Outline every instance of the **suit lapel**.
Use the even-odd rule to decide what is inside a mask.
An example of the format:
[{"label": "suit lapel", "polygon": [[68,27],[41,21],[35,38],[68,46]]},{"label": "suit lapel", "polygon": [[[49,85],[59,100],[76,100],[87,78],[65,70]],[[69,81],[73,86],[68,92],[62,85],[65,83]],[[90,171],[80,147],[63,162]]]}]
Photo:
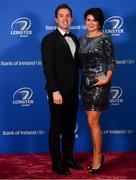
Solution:
[{"label": "suit lapel", "polygon": [[[60,39],[65,46],[68,50],[68,51],[73,59],[74,59],[74,58],[71,52],[69,45],[65,39],[59,31],[57,28],[56,31]],[[77,44],[74,37],[73,38],[73,34],[71,37],[75,44],[75,49],[76,47],[75,52],[76,55],[77,45]],[[75,55],[74,54],[74,56],[75,56]]]},{"label": "suit lapel", "polygon": [[59,38],[64,44],[65,46],[69,48],[69,46],[67,42],[60,32],[58,31],[60,30],[56,29],[56,32]]}]

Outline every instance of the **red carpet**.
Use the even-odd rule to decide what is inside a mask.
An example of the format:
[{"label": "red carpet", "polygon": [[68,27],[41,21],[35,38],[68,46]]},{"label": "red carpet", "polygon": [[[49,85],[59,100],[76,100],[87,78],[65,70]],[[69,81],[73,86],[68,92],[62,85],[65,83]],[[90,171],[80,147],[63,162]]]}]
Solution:
[{"label": "red carpet", "polygon": [[136,153],[104,153],[105,158],[105,162],[104,163],[103,168],[99,175],[93,175],[88,173],[87,168],[91,161],[91,155],[93,154],[87,153],[76,153],[75,155],[75,159],[84,166],[84,170],[80,171],[75,170],[71,170],[72,174],[72,175],[68,176],[58,175],[57,174],[52,172],[51,168],[51,164],[49,154],[12,154],[0,155],[0,179],[136,179]]}]

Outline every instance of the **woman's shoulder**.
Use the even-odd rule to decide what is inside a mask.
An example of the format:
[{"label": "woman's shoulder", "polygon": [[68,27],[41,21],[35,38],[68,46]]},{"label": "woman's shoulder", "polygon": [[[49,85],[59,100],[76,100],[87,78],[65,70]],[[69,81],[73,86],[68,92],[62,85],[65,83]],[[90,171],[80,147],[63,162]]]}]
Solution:
[{"label": "woman's shoulder", "polygon": [[102,44],[108,47],[113,46],[113,44],[112,37],[107,34],[104,33],[101,43]]},{"label": "woman's shoulder", "polygon": [[102,38],[104,41],[111,41],[112,40],[111,36],[107,35],[109,34],[103,33]]},{"label": "woman's shoulder", "polygon": [[79,41],[81,41],[85,39],[86,38],[86,34],[84,34],[79,37]]}]

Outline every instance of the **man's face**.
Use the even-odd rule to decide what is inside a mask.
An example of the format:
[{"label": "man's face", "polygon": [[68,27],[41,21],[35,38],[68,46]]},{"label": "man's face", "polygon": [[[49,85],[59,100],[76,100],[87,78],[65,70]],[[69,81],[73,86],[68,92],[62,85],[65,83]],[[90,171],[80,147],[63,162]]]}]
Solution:
[{"label": "man's face", "polygon": [[57,18],[55,18],[55,20],[57,23],[59,28],[64,31],[67,32],[72,22],[73,18],[72,19],[71,14],[69,10],[70,9],[64,8],[61,9],[60,8],[57,14]]}]

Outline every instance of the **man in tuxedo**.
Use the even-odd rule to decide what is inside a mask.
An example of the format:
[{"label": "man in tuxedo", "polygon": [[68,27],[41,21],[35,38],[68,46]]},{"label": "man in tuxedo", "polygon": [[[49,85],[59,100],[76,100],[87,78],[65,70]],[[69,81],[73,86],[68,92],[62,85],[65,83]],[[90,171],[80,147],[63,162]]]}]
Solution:
[{"label": "man in tuxedo", "polygon": [[[75,136],[74,132],[76,124],[76,119],[78,104],[78,68],[80,65],[78,57],[78,49],[79,45],[76,36],[70,32],[69,33],[69,28],[72,22],[72,11],[70,7],[66,4],[61,4],[56,8],[55,13],[55,20],[57,24],[57,29],[43,38],[41,48],[44,73],[46,78],[46,88],[48,93],[49,101],[50,114],[51,118],[50,122],[49,139],[49,147],[51,156],[52,164],[52,170],[60,174],[68,175],[71,174],[69,168],[80,170],[84,168],[75,162],[73,155],[73,148]],[[60,147],[60,140],[62,143],[62,147]],[[62,149],[62,155],[60,149]]]}]

